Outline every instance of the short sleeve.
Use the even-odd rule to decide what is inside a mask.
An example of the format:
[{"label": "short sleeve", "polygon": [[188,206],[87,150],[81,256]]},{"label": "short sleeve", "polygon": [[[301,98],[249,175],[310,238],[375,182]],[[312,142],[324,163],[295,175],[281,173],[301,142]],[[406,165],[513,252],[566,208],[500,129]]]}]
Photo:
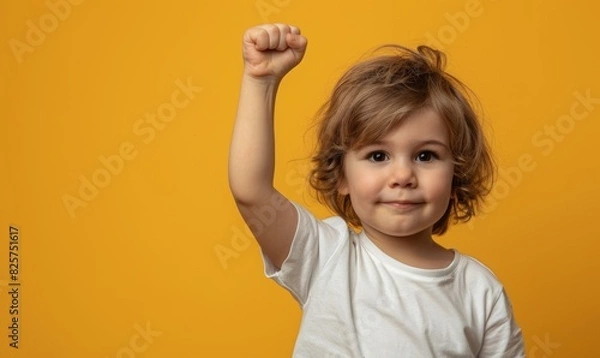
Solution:
[{"label": "short sleeve", "polygon": [[525,357],[524,344],[521,330],[517,324],[514,317],[511,303],[504,289],[503,289],[493,306],[491,313],[486,323],[483,345],[478,355],[479,358],[496,357]]},{"label": "short sleeve", "polygon": [[282,264],[281,269],[277,269],[265,254],[261,251],[266,276],[288,290],[301,305],[305,304],[309,295],[311,285],[325,267],[333,255],[344,245],[348,245],[349,237],[349,228],[343,219],[339,217],[332,217],[322,221],[317,219],[303,207],[296,203],[292,202],[298,212],[298,222],[289,254]]}]

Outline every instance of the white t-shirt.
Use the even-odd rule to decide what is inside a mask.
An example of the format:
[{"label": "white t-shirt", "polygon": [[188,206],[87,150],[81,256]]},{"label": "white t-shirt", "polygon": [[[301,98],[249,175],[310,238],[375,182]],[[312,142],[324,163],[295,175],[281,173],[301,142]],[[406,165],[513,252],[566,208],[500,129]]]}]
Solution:
[{"label": "white t-shirt", "polygon": [[406,265],[390,257],[373,244],[363,232],[356,234],[339,216],[320,221],[301,206],[294,204],[298,212],[298,225],[289,254],[279,271],[263,253],[266,275],[288,290],[301,305],[303,316],[294,351],[294,357],[419,357],[524,357],[524,346],[521,331],[514,319],[511,306],[502,285],[491,271],[477,260],[456,251],[453,262],[444,269],[422,269]]}]

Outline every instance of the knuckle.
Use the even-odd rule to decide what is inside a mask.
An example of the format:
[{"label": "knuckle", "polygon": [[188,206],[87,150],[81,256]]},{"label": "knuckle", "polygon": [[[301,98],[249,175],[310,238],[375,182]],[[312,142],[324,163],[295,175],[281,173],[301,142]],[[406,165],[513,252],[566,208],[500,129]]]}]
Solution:
[{"label": "knuckle", "polygon": [[269,35],[267,31],[263,29],[257,29],[255,33],[254,34],[256,39],[259,40],[264,41],[264,40],[269,38]]},{"label": "knuckle", "polygon": [[266,24],[262,27],[270,33],[272,33],[278,30],[278,27],[274,24]]}]

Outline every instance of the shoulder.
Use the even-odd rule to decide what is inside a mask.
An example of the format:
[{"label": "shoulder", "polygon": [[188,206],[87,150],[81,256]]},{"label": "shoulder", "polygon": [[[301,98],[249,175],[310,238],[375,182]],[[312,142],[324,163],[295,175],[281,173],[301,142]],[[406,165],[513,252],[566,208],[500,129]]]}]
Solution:
[{"label": "shoulder", "polygon": [[503,285],[493,270],[481,261],[472,256],[456,252],[461,256],[461,264],[457,269],[457,275],[461,276],[469,287],[469,291],[475,288],[479,288],[492,291],[493,296],[499,295],[503,290]]},{"label": "shoulder", "polygon": [[298,213],[298,221],[289,253],[279,268],[273,266],[267,257],[263,255],[266,276],[273,279],[279,284],[288,290],[302,306],[306,303],[318,278],[326,273],[330,266],[335,265],[336,260],[348,245],[349,227],[341,217],[332,217],[322,220],[318,219],[309,211],[301,205],[292,202]]},{"label": "shoulder", "polygon": [[331,216],[322,220],[316,218],[313,214],[300,204],[293,202],[292,203],[296,208],[298,215],[298,219],[296,237],[303,232],[301,231],[315,232],[321,234],[318,236],[334,236],[347,238],[349,235],[350,229],[344,219],[339,216]]}]

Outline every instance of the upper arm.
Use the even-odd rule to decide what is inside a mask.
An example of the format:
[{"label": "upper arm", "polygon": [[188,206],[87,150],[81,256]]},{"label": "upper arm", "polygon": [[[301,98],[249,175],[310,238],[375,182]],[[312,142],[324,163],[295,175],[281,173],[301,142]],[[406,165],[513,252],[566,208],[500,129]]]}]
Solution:
[{"label": "upper arm", "polygon": [[261,199],[254,203],[250,203],[236,202],[241,215],[255,237],[264,253],[277,268],[280,268],[289,253],[296,229],[298,221],[298,217],[297,210],[291,202],[275,189],[274,189],[266,195],[261,196]]}]

